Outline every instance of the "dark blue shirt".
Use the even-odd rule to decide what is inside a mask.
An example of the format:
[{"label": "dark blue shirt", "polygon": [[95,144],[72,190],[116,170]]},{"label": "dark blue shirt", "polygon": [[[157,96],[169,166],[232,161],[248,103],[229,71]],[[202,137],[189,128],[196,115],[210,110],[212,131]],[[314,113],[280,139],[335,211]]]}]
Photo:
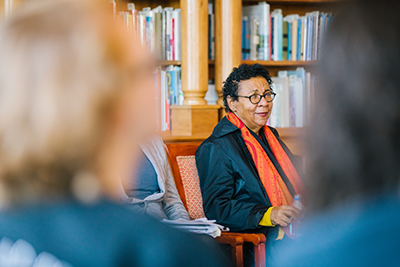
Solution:
[{"label": "dark blue shirt", "polygon": [[140,199],[144,199],[149,196],[156,193],[161,192],[158,183],[158,179],[157,174],[149,158],[145,155],[143,151],[141,150],[140,158],[139,163],[130,183],[125,190],[127,195],[134,198]]},{"label": "dark blue shirt", "polygon": [[[75,267],[118,267],[141,266],[145,267],[206,266],[227,266],[231,265],[216,251],[208,249],[205,243],[194,234],[185,233],[168,227],[146,216],[136,214],[110,202],[103,201],[89,205],[85,205],[72,201],[54,201],[50,204],[38,204],[17,208],[13,210],[0,212],[0,240],[5,237],[3,244],[21,243],[20,240],[35,250],[37,254],[44,252]],[[16,252],[20,253],[19,258],[31,256],[32,250],[18,250],[11,256],[14,260]],[[5,247],[1,247],[0,252],[4,252]],[[0,263],[5,259],[0,258]]]}]

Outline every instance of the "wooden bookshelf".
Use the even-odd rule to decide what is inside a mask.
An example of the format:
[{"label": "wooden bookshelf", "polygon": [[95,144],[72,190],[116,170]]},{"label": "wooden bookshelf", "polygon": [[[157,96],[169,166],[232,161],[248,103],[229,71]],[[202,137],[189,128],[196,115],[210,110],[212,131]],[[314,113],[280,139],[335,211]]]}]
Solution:
[{"label": "wooden bookshelf", "polygon": [[289,60],[281,61],[271,61],[253,60],[242,60],[241,63],[252,65],[253,64],[258,64],[263,65],[269,67],[295,67],[308,66],[312,66],[316,64],[316,61],[287,61]]},{"label": "wooden bookshelf", "polygon": [[162,61],[160,61],[159,64],[161,66],[177,65],[179,66],[181,65],[181,61],[175,61],[177,60],[172,61],[164,60]]},{"label": "wooden bookshelf", "polygon": [[[270,4],[278,3],[291,4],[327,4],[334,3],[342,1],[346,1],[344,0],[268,0],[267,3]],[[261,1],[255,0],[243,0],[243,3],[254,3],[256,4]]]},{"label": "wooden bookshelf", "polygon": [[307,70],[313,69],[317,62],[315,61],[270,61],[254,60],[256,61],[248,60],[242,60],[241,63],[250,64],[248,65],[257,64],[255,63],[265,66],[268,70],[270,74],[272,77],[277,76],[279,71],[284,70],[294,70],[298,67],[302,67],[307,68]]},{"label": "wooden bookshelf", "polygon": [[[159,64],[160,66],[164,66],[175,65],[179,66],[181,65],[181,61],[179,60],[175,61],[163,60],[164,61],[160,61]],[[208,64],[210,65],[214,65],[215,64],[215,60],[208,60]]]},{"label": "wooden bookshelf", "polygon": [[205,140],[208,136],[204,135],[194,136],[172,136],[172,135],[171,131],[163,131],[158,133],[161,136],[165,143],[169,143],[188,142],[201,142]]},{"label": "wooden bookshelf", "polygon": [[[276,128],[280,136],[280,137],[291,150],[295,155],[304,155],[304,144],[303,140],[306,129],[304,128]],[[193,142],[201,142],[210,136],[208,135],[204,135],[182,136],[173,136],[170,130],[157,133],[161,136],[165,143]]]}]

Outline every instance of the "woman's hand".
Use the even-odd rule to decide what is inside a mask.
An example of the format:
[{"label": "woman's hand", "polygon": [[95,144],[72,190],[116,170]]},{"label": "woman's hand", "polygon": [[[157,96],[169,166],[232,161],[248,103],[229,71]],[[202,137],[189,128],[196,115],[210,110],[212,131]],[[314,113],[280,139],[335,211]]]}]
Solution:
[{"label": "woman's hand", "polygon": [[300,211],[296,208],[292,206],[282,205],[284,206],[274,207],[271,211],[271,216],[270,214],[271,219],[271,223],[274,225],[279,225],[283,227],[285,227],[290,224],[293,220],[295,220],[301,216],[301,215]]}]

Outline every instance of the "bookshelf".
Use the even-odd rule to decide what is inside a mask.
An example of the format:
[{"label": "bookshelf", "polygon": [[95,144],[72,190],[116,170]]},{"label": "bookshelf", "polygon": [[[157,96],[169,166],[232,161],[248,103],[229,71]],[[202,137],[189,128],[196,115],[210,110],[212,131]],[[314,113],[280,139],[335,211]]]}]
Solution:
[{"label": "bookshelf", "polygon": [[[270,1],[266,1],[271,4],[275,3],[294,4],[326,4],[335,3],[339,1],[341,1],[340,0],[268,0]],[[255,0],[243,0],[243,3],[257,3],[261,1]],[[344,1],[345,0],[341,0],[342,1]]]},{"label": "bookshelf", "polygon": [[160,66],[164,66],[175,65],[179,66],[181,65],[181,61],[175,60],[170,61],[168,60],[162,60],[164,61],[160,61],[159,64]]},{"label": "bookshelf", "polygon": [[250,64],[256,64],[256,63],[261,65],[266,66],[271,76],[277,76],[278,71],[285,70],[294,70],[298,67],[303,67],[307,69],[308,70],[312,70],[316,64],[318,62],[314,61],[292,61],[286,60],[280,61],[276,61],[268,60],[270,61],[254,60],[242,60],[241,63]]},{"label": "bookshelf", "polygon": [[[281,70],[293,70],[300,66],[309,70],[314,68],[316,61],[282,61],[242,60],[241,49],[241,34],[242,20],[242,6],[258,4],[259,0],[214,0],[215,28],[215,60],[208,60],[208,29],[205,25],[208,0],[147,0],[138,2],[136,10],[147,6],[153,8],[159,5],[172,7],[181,9],[182,59],[178,61],[161,61],[160,65],[164,67],[174,65],[182,67],[182,87],[185,97],[184,106],[172,106],[172,131],[159,132],[165,142],[178,142],[201,141],[208,137],[214,126],[224,115],[221,98],[218,102],[219,106],[207,106],[203,98],[206,92],[209,79],[214,79],[217,92],[221,95],[222,91],[222,83],[234,67],[242,63],[253,64],[257,63],[266,66],[272,76],[276,76],[277,72]],[[331,11],[337,3],[344,0],[269,0],[270,10],[282,9],[282,15],[295,14],[303,15],[314,10],[326,12]],[[281,137],[296,154],[302,154],[301,138],[304,134],[304,128],[278,128]]]},{"label": "bookshelf", "polygon": [[[222,81],[226,79],[233,67],[237,67],[240,63],[253,64],[257,63],[266,66],[272,76],[276,76],[277,72],[281,70],[293,70],[299,67],[304,67],[307,71],[312,70],[316,65],[316,61],[279,61],[241,60],[241,47],[237,47],[241,42],[241,34],[237,31],[242,28],[241,21],[242,14],[234,11],[248,5],[257,5],[260,0],[221,0],[216,2],[215,8],[216,24],[216,35],[215,82],[216,89],[220,97],[222,94]],[[308,13],[316,10],[324,12],[334,12],[339,3],[346,2],[343,0],[269,0],[265,1],[270,5],[270,13],[275,9],[282,9],[283,16],[291,14],[298,14],[302,16]],[[304,135],[304,128],[278,128],[278,131],[283,139],[295,154],[303,154],[302,139]]]},{"label": "bookshelf", "polygon": [[[166,142],[199,141],[204,140],[212,131],[217,121],[222,118],[223,111],[221,98],[218,102],[219,106],[209,106],[204,99],[209,79],[214,79],[216,89],[221,97],[222,91],[222,83],[234,67],[236,67],[242,63],[251,64],[257,63],[266,66],[273,76],[279,70],[301,67],[311,69],[316,65],[316,61],[253,61],[241,59],[242,6],[257,4],[261,0],[214,0],[215,28],[215,60],[208,60],[208,29],[207,25],[208,17],[208,0],[116,0],[117,11],[126,11],[126,2],[134,2],[137,10],[147,7],[154,8],[158,6],[181,8],[181,60],[175,61],[159,61],[160,66],[165,67],[171,65],[181,66],[182,70],[182,89],[184,93],[184,106],[172,108],[172,120],[179,121],[178,129],[159,133]],[[346,0],[266,0],[270,5],[270,11],[280,8],[284,16],[288,14],[303,14],[316,10],[325,12],[334,11],[336,5]],[[278,130],[282,138],[296,154],[301,154],[301,138],[304,133],[304,128],[279,128]],[[16,6],[24,0],[14,0]],[[4,3],[0,10],[4,10]]]},{"label": "bookshelf", "polygon": [[[181,65],[181,61],[179,60],[171,60],[173,61],[166,60],[162,60],[164,61],[160,61],[159,64],[161,66],[175,65],[179,66]],[[208,65],[214,65],[215,63],[215,61],[213,60],[208,60]]]},{"label": "bookshelf", "polygon": [[308,66],[312,66],[316,64],[316,61],[290,61],[286,60],[280,61],[274,61],[250,60],[242,60],[241,63],[248,64],[258,64],[263,65],[267,67],[295,67]]}]

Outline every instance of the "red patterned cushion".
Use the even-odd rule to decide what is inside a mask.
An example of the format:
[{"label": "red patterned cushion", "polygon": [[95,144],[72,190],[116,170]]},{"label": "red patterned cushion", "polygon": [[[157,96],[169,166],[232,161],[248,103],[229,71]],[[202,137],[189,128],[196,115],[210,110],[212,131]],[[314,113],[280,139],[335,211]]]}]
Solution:
[{"label": "red patterned cushion", "polygon": [[191,219],[196,219],[205,217],[202,204],[202,197],[200,188],[199,179],[198,173],[196,165],[195,156],[178,156],[176,157],[183,185],[187,203],[188,211],[189,215]]}]

